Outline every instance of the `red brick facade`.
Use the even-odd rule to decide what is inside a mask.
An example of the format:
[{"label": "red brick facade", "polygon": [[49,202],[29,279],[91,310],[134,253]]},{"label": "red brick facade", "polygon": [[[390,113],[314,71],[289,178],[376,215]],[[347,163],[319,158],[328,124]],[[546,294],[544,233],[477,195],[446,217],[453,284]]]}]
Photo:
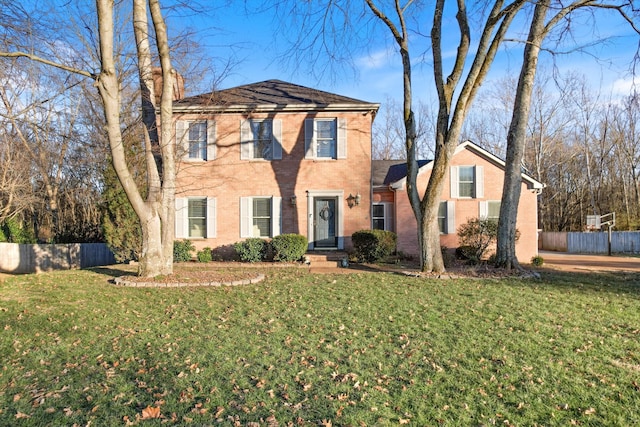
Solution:
[{"label": "red brick facade", "polygon": [[[504,165],[501,161],[470,142],[461,144],[452,160],[449,171],[446,177],[441,200],[450,203],[449,213],[452,217],[448,228],[441,236],[442,245],[452,249],[459,246],[457,232],[458,227],[466,222],[470,218],[477,218],[486,213],[481,211],[487,202],[500,202],[504,177]],[[521,196],[518,209],[517,228],[521,234],[516,246],[516,255],[521,262],[530,262],[531,257],[538,255],[538,238],[537,195],[543,185],[528,177],[523,177]],[[408,254],[416,255],[419,253],[417,232],[417,224],[406,193],[406,188],[403,180],[397,182],[395,190],[390,187],[374,189],[373,203],[380,201],[394,201],[394,230],[398,236],[398,250]],[[473,166],[482,171],[482,187],[474,197],[452,197],[451,184],[451,172],[462,166]],[[430,163],[421,168],[418,178],[418,193],[423,196],[430,174]]]},{"label": "red brick facade", "polygon": [[[250,208],[251,198],[266,198],[271,202],[271,235],[293,233],[306,235],[310,242],[310,249],[314,249],[318,231],[314,226],[320,214],[315,202],[327,200],[331,203],[331,231],[335,236],[335,245],[328,245],[339,249],[351,247],[350,236],[354,231],[370,228],[371,185],[371,126],[378,104],[361,103],[364,105],[325,106],[320,112],[317,106],[274,107],[272,112],[268,107],[254,109],[252,113],[233,111],[200,111],[193,113],[186,109],[176,109],[176,140],[180,141],[180,123],[207,122],[209,128],[207,145],[215,144],[215,150],[207,150],[206,160],[184,160],[179,163],[176,197],[177,203],[176,238],[190,238],[198,250],[204,247],[216,248],[230,245],[247,237],[252,233],[250,219],[248,231],[244,229],[243,202]],[[248,119],[258,122],[265,119],[273,124],[273,133],[278,135],[281,153],[276,160],[248,159],[243,154],[241,128]],[[305,134],[313,120],[339,123],[341,144],[334,158],[309,158]],[[185,201],[206,197],[211,204],[207,211],[207,231],[204,237],[189,236],[190,212]],[[357,194],[359,205],[354,205]]]}]

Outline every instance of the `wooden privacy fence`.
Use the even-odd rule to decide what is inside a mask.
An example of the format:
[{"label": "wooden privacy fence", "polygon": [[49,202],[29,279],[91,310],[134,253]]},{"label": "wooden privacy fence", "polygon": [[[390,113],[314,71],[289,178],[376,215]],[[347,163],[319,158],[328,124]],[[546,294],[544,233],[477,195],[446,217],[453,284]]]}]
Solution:
[{"label": "wooden privacy fence", "polygon": [[59,244],[30,244],[0,243],[0,272],[11,273],[33,273],[63,269],[75,269],[114,264],[115,257],[105,243]]},{"label": "wooden privacy fence", "polygon": [[[608,232],[542,232],[540,240],[539,249],[572,253],[599,254],[607,254],[609,249],[608,246]],[[630,231],[615,231],[611,233],[611,253],[617,253],[636,254],[640,253],[640,231],[628,232]]]}]

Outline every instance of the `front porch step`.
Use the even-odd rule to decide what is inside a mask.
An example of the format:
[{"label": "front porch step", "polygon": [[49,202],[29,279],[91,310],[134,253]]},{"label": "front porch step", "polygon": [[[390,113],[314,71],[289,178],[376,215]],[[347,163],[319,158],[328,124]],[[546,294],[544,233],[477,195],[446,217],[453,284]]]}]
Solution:
[{"label": "front porch step", "polygon": [[307,252],[305,255],[305,264],[312,268],[334,268],[342,266],[342,260],[348,257],[347,253],[342,251],[335,251],[319,252],[315,251],[313,252]]}]

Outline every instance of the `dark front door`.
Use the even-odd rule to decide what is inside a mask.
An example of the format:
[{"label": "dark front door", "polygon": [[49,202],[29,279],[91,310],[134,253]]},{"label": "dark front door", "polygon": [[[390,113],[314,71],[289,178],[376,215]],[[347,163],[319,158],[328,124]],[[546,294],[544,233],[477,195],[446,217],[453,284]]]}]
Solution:
[{"label": "dark front door", "polygon": [[314,248],[333,248],[337,247],[336,230],[337,214],[336,210],[337,204],[337,198],[314,198]]}]

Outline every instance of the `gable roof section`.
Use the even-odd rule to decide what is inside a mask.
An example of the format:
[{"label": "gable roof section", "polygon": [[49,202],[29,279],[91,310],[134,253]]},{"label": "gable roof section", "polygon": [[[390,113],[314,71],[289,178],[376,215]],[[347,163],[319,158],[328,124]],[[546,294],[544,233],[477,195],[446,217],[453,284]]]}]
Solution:
[{"label": "gable roof section", "polygon": [[185,98],[174,102],[174,112],[203,111],[222,112],[287,111],[353,111],[376,112],[380,105],[323,91],[278,80],[268,80],[261,82],[244,85]]},{"label": "gable roof section", "polygon": [[[372,183],[374,187],[386,187],[406,177],[407,173],[407,167],[406,160],[402,159],[403,160],[372,160]],[[432,161],[430,160],[418,160],[418,164],[419,168]]]},{"label": "gable roof section", "polygon": [[[472,142],[468,140],[459,144],[454,152],[454,156],[463,150],[467,149],[495,164],[503,170],[505,169],[505,161],[496,156]],[[388,172],[385,176],[396,179],[391,180],[387,183],[386,181],[379,181],[378,185],[390,186],[394,189],[400,189],[406,186],[407,173],[406,162],[403,169],[396,169],[394,173],[390,171],[394,165],[390,164],[386,167]],[[521,173],[522,178],[527,184],[530,189],[540,189],[544,188],[544,184],[536,180],[526,173]],[[433,160],[418,161],[419,170],[418,174],[424,173],[433,167]],[[373,174],[374,186],[376,185],[376,176]],[[374,173],[381,176],[383,171],[378,171]],[[380,169],[386,166],[379,163]],[[396,161],[396,164],[400,162],[405,161]],[[374,165],[371,169],[375,169]]]}]

